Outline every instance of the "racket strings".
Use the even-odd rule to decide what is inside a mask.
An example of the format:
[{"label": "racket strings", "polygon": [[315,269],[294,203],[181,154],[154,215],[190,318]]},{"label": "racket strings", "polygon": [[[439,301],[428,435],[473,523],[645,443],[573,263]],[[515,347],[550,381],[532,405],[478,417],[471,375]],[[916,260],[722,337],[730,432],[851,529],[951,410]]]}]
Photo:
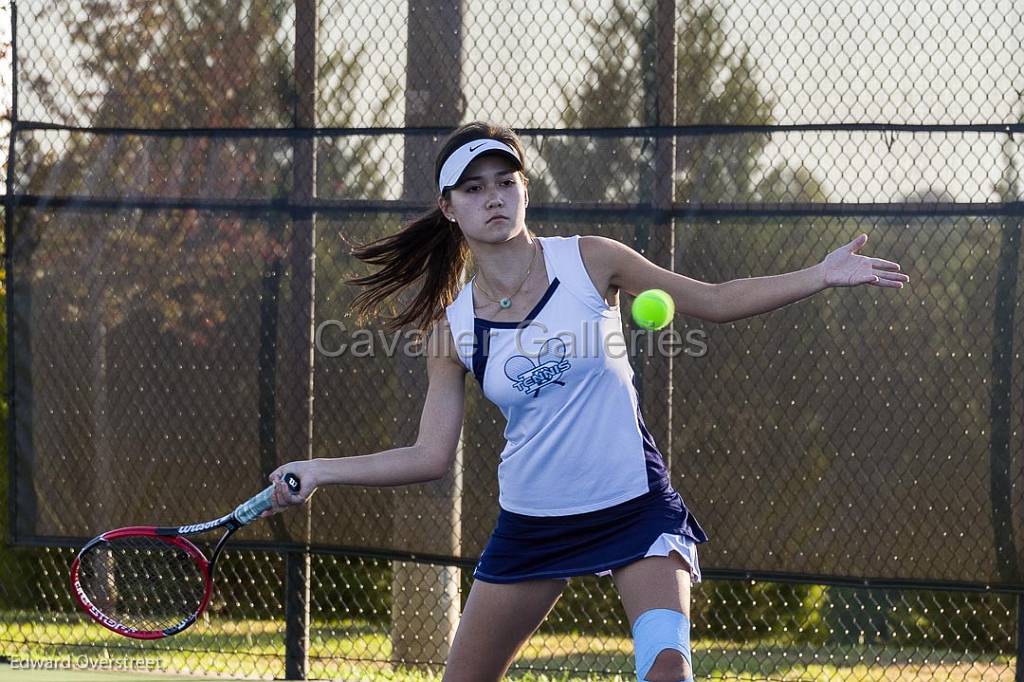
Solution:
[{"label": "racket strings", "polygon": [[157,537],[147,536],[130,536],[99,543],[88,550],[80,558],[79,581],[83,590],[95,607],[107,617],[123,625],[142,631],[160,631],[176,625],[199,609],[206,590],[206,577],[192,556],[184,549]]}]

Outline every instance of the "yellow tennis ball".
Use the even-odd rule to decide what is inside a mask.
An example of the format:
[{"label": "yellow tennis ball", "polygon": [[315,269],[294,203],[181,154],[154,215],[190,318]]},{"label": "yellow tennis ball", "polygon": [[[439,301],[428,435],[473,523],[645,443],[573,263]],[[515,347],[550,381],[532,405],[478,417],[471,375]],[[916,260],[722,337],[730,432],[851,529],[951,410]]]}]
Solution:
[{"label": "yellow tennis ball", "polygon": [[631,310],[634,321],[640,326],[649,329],[660,329],[670,324],[675,312],[674,301],[668,293],[660,289],[650,289],[642,292],[634,299]]}]

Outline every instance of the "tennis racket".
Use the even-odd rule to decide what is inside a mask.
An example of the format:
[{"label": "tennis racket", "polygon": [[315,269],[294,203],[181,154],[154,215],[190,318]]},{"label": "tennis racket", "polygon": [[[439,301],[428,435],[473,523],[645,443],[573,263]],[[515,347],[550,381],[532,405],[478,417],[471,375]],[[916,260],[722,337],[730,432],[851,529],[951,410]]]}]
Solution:
[{"label": "tennis racket", "polygon": [[[134,526],[107,531],[88,542],[73,561],[71,568],[72,595],[91,618],[119,635],[139,639],[157,639],[177,634],[192,626],[210,603],[215,565],[227,540],[238,529],[250,523],[272,507],[272,485],[224,516],[207,522],[174,527]],[[205,533],[218,528],[226,529],[209,560],[186,536]],[[300,491],[299,478],[289,472],[283,478],[292,494]]]}]

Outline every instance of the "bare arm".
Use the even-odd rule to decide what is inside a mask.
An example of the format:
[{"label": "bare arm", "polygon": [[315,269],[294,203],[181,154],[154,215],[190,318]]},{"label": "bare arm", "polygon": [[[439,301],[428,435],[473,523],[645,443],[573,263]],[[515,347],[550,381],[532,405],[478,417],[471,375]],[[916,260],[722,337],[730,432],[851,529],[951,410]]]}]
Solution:
[{"label": "bare arm", "polygon": [[716,285],[716,308],[718,312],[715,322],[726,323],[774,310],[803,299],[820,292],[827,288],[822,268],[819,264],[801,270],[775,275],[730,280]]},{"label": "bare arm", "polygon": [[[427,343],[427,364],[429,384],[421,415],[418,437],[415,444],[364,455],[296,461],[281,466],[269,476],[276,486],[273,512],[304,501],[321,485],[338,484],[373,486],[397,486],[431,481],[443,477],[454,459],[464,413],[465,368],[455,355],[451,333],[446,320],[442,320],[433,329]],[[290,495],[280,478],[287,472],[294,473],[301,480],[301,489],[297,495]]]},{"label": "bare arm", "polygon": [[777,309],[833,286],[854,286],[862,284],[899,288],[910,279],[899,271],[900,266],[894,262],[857,255],[857,250],[867,241],[867,235],[861,235],[850,243],[833,251],[820,263],[801,270],[772,276],[737,279],[715,284],[695,280],[660,267],[626,245],[609,238],[592,236],[582,238],[581,250],[599,278],[604,276],[611,286],[635,295],[647,289],[656,288],[665,290],[674,300],[678,312],[716,323],[725,323]]}]

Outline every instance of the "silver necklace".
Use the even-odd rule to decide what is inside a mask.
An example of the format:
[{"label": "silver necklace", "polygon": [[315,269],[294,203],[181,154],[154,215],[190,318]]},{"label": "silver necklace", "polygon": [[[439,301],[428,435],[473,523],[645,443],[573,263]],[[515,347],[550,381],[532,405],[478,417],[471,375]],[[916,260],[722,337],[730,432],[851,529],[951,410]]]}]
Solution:
[{"label": "silver necklace", "polygon": [[[529,266],[523,279],[513,293],[508,296],[499,299],[493,296],[477,284],[477,289],[481,291],[490,300],[498,302],[501,309],[507,309],[511,307],[511,300],[521,289],[529,277],[536,259],[539,248],[535,248]],[[478,278],[480,276],[478,272]]]}]

